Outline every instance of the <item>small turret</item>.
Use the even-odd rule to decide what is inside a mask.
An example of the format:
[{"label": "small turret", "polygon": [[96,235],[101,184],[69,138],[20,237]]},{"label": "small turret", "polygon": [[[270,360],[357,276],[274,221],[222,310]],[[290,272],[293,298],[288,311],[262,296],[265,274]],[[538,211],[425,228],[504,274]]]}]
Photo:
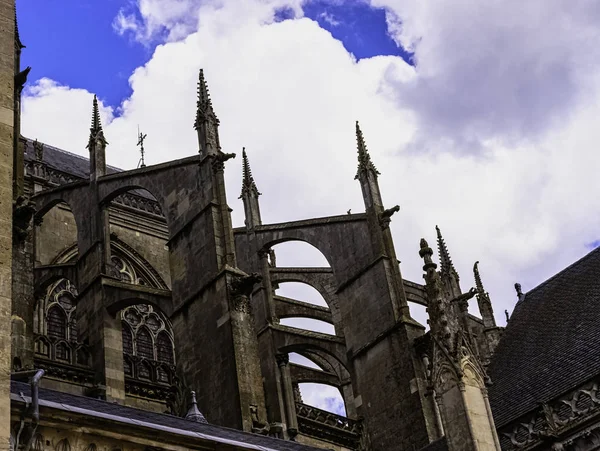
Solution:
[{"label": "small turret", "polygon": [[185,418],[186,420],[201,423],[208,423],[203,414],[199,410],[197,404],[196,395],[195,391],[191,391],[192,399],[192,403],[187,413]]},{"label": "small turret", "polygon": [[220,151],[220,146],[218,128],[220,123],[214,111],[207,84],[204,75],[203,69],[199,70],[199,78],[197,90],[198,95],[196,115],[194,127],[198,134],[199,148],[199,153],[203,155],[216,154]]},{"label": "small turret", "polygon": [[106,147],[108,143],[105,138],[101,123],[98,103],[96,95],[94,94],[92,118],[88,143],[87,148],[90,154],[90,179],[95,180],[100,176],[106,175]]},{"label": "small turret", "polygon": [[246,220],[245,221],[247,229],[252,229],[256,226],[262,224],[260,209],[258,198],[261,194],[258,189],[254,180],[245,148],[243,148],[242,156],[243,158],[243,173],[242,188],[240,197],[243,201]]}]

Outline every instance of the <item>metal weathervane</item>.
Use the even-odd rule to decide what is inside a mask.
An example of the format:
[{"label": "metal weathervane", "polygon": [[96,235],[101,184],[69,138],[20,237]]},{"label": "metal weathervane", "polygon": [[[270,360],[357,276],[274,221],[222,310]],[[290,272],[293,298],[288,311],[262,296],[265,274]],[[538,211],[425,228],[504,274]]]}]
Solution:
[{"label": "metal weathervane", "polygon": [[141,146],[140,147],[141,158],[137,166],[142,168],[146,167],[144,157],[145,153],[144,148],[144,142],[147,136],[147,134],[142,134],[139,129],[139,125],[138,128],[138,141],[137,146]]}]

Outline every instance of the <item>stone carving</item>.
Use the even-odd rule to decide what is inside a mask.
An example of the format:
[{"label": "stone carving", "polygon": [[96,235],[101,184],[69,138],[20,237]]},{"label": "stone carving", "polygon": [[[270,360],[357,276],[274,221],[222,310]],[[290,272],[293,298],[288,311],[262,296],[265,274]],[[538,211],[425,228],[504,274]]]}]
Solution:
[{"label": "stone carving", "polygon": [[17,88],[18,92],[19,94],[27,81],[28,75],[31,70],[30,66],[26,67],[26,68],[15,75],[15,87]]},{"label": "stone carving", "polygon": [[258,407],[255,405],[250,405],[249,408],[251,416],[252,424],[252,432],[262,435],[268,435],[270,430],[270,426],[267,422],[260,421],[258,414]]},{"label": "stone carving", "polygon": [[35,159],[38,161],[43,161],[44,148],[44,144],[40,142],[36,139],[33,144],[34,151],[35,155]]},{"label": "stone carving", "polygon": [[400,207],[401,206],[397,205],[389,209],[387,209],[380,213],[379,220],[381,225],[384,229],[388,227],[391,221],[391,217],[400,210]]},{"label": "stone carving", "polygon": [[[596,380],[583,385],[559,398],[548,403],[542,403],[537,410],[524,416],[501,430],[501,435],[505,443],[514,449],[529,447],[544,440],[564,435],[564,431],[600,411],[600,381]],[[562,443],[566,449],[576,449],[570,447],[576,443],[578,439],[574,439],[569,442]],[[583,434],[587,437],[592,437],[591,432]]]},{"label": "stone carving", "polygon": [[13,230],[16,238],[20,241],[26,238],[31,230],[32,219],[36,211],[34,203],[26,199],[22,196],[19,196],[13,204]]},{"label": "stone carving", "polygon": [[254,286],[262,281],[262,276],[257,273],[253,273],[247,276],[243,276],[234,278],[231,283],[231,292],[234,310],[243,313],[250,314],[251,310],[250,297],[254,288]]}]

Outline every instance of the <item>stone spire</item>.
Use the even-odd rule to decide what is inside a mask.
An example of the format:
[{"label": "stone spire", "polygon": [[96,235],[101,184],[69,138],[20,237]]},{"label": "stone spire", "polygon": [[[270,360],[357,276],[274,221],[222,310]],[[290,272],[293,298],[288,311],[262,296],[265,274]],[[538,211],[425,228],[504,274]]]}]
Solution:
[{"label": "stone spire", "polygon": [[100,138],[106,142],[104,136],[100,118],[99,108],[96,94],[94,95],[92,117],[90,131],[90,135],[89,139],[88,148],[90,147],[92,142]]},{"label": "stone spire", "polygon": [[189,409],[187,413],[185,418],[186,420],[201,423],[208,423],[204,416],[199,410],[197,404],[196,395],[195,391],[191,391],[192,399],[192,404]]},{"label": "stone spire", "polygon": [[96,94],[94,95],[92,117],[90,130],[90,134],[87,147],[90,153],[90,178],[94,180],[99,176],[105,175],[106,171],[105,154],[107,142],[105,138],[101,123],[98,103]]},{"label": "stone spire", "polygon": [[367,213],[378,221],[380,215],[384,210],[381,193],[377,178],[379,174],[371,159],[361,130],[358,121],[356,121],[356,135],[358,154],[358,166],[355,180],[359,180]]},{"label": "stone spire", "polygon": [[243,174],[242,189],[241,194],[239,198],[241,198],[246,194],[250,194],[256,196],[260,196],[261,194],[258,190],[254,179],[252,173],[246,151],[244,146],[242,154],[243,162]]},{"label": "stone spire", "polygon": [[460,279],[457,272],[452,262],[447,246],[443,237],[442,236],[440,228],[436,225],[437,238],[438,252],[439,252],[440,268],[441,272],[454,275],[458,279]]},{"label": "stone spire", "polygon": [[205,79],[203,69],[200,69],[197,91],[198,97],[197,102],[196,119],[195,117],[194,127],[198,134],[199,146],[199,152],[202,154],[216,154],[220,149],[219,137],[218,132],[218,127],[220,123],[214,111],[207,83]]},{"label": "stone spire", "polygon": [[254,228],[254,227],[262,224],[260,209],[258,198],[261,194],[258,189],[254,180],[245,148],[243,148],[242,157],[243,155],[243,173],[242,188],[240,197],[243,201],[245,214],[245,222],[246,226],[249,230]]},{"label": "stone spire", "polygon": [[357,173],[354,179],[359,179],[362,172],[370,172],[374,174],[375,178],[380,174],[376,168],[372,161],[369,153],[358,121],[356,121],[356,134],[358,154],[358,166]]},{"label": "stone spire", "polygon": [[495,328],[496,326],[493,310],[492,304],[488,293],[484,289],[479,270],[478,266],[480,262],[476,261],[473,268],[476,285],[477,293],[476,297],[477,299],[479,310],[483,320],[485,328]]}]

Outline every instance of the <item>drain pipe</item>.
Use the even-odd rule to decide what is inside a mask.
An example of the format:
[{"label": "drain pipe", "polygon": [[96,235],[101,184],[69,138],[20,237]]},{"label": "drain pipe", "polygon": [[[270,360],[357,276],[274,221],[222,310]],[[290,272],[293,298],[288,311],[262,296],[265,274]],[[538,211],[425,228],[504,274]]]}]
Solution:
[{"label": "drain pipe", "polygon": [[[32,418],[32,430],[27,444],[24,449],[24,451],[29,451],[33,442],[40,418],[39,411],[39,382],[46,372],[42,369],[37,370],[23,371],[10,374],[13,380],[21,380],[29,378],[31,389],[31,405],[28,412]],[[17,449],[21,431],[19,431],[19,435],[15,444],[15,449]]]}]

